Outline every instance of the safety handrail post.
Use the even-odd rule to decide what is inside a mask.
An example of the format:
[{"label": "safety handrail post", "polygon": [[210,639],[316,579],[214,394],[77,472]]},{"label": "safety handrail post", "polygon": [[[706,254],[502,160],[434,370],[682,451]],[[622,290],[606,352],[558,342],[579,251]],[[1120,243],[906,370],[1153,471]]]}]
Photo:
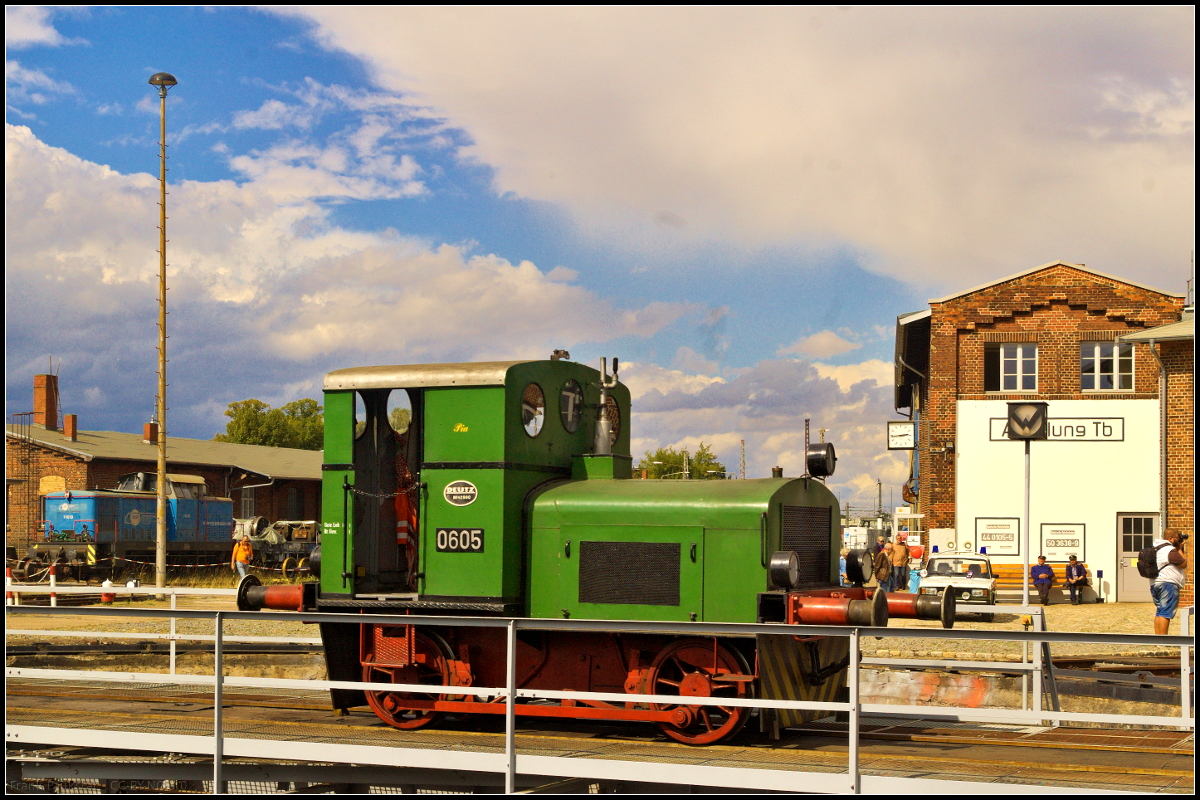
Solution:
[{"label": "safety handrail post", "polygon": [[516,760],[515,745],[515,714],[516,684],[516,619],[509,619],[507,627],[506,674],[507,699],[506,703],[505,740],[506,762],[505,789],[506,795],[515,793]]},{"label": "safety handrail post", "polygon": [[[170,638],[169,645],[170,649],[169,662],[169,674],[176,675],[176,654],[177,618],[172,616],[170,620]],[[176,601],[177,594],[172,590],[170,596],[170,606],[173,611],[177,608]]]},{"label": "safety handrail post", "polygon": [[848,745],[848,774],[850,782],[850,794],[861,794],[859,765],[860,711],[860,649],[859,629],[855,626],[850,633],[850,659],[848,681],[850,705],[848,727],[849,740]]},{"label": "safety handrail post", "polygon": [[213,794],[222,794],[223,728],[222,714],[223,692],[223,663],[222,654],[223,618],[221,612],[215,612],[214,672],[214,737]]},{"label": "safety handrail post", "polygon": [[[1043,699],[1044,685],[1043,678],[1044,662],[1041,652],[1042,641],[1030,642],[1031,650],[1037,650],[1038,655],[1030,654],[1033,665],[1032,710],[1036,712],[1043,712]],[[1039,632],[1044,631],[1044,618],[1040,613],[1032,616],[1034,631]]]},{"label": "safety handrail post", "polygon": [[[1185,645],[1180,647],[1181,708],[1181,718],[1186,721],[1192,716],[1191,688],[1192,672],[1190,648]],[[1181,633],[1185,636],[1191,636],[1191,624],[1194,611],[1194,605],[1183,609],[1181,620]],[[1185,724],[1180,726],[1179,730],[1187,731],[1190,727]]]}]

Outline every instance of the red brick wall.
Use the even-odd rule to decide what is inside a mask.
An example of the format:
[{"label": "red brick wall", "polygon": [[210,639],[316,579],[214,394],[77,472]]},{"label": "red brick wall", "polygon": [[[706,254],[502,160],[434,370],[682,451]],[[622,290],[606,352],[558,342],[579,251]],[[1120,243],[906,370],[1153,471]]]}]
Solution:
[{"label": "red brick wall", "polygon": [[[1159,347],[1167,375],[1167,487],[1168,525],[1194,537],[1194,499],[1195,487],[1194,464],[1194,341],[1189,341],[1163,342]],[[1192,538],[1187,545],[1187,581],[1181,597],[1181,606],[1194,604],[1194,566],[1196,541]]]},{"label": "red brick wall", "polygon": [[929,374],[921,393],[921,426],[919,452],[921,476],[920,505],[926,528],[955,528],[955,467],[953,454],[933,452],[955,442],[958,399],[1019,399],[1033,396],[1029,394],[984,393],[984,347],[990,341],[1036,341],[1038,345],[1038,399],[1157,398],[1157,365],[1144,347],[1135,347],[1135,392],[1081,394],[1079,376],[1079,342],[1111,339],[1117,335],[1178,321],[1183,300],[1060,264],[939,303],[932,303]]},{"label": "red brick wall", "polygon": [[6,545],[21,548],[40,536],[36,522],[41,519],[41,496],[39,489],[41,478],[49,476],[61,476],[68,490],[81,490],[89,487],[87,480],[87,463],[83,459],[29,442],[6,437],[6,477],[22,482],[7,487]]}]

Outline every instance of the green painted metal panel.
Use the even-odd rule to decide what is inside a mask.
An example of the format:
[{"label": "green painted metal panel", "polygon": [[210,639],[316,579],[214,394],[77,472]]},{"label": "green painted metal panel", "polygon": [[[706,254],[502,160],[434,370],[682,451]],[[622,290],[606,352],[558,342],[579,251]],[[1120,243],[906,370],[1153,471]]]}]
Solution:
[{"label": "green painted metal panel", "polygon": [[[344,481],[354,482],[353,470],[322,470],[322,567],[320,579],[320,591],[326,594],[347,594],[353,591],[352,581],[343,581],[343,548],[349,554],[351,542],[345,540],[346,533],[343,527],[343,520],[349,521],[352,517],[345,505]],[[353,462],[353,429],[354,393],[346,391],[324,393],[324,436],[323,459],[325,464],[349,464]]]},{"label": "green painted metal panel", "polygon": [[504,460],[504,387],[464,387],[430,389],[425,391],[425,462],[491,462]]},{"label": "green painted metal panel", "polygon": [[[542,361],[519,364],[509,369],[505,385],[506,399],[505,421],[506,435],[506,459],[518,463],[556,466],[570,469],[572,456],[593,451],[596,420],[600,395],[598,370],[583,364],[566,361]],[[531,436],[523,426],[522,404],[526,388],[535,383],[544,397],[545,411],[543,423],[536,436]],[[629,456],[629,417],[630,399],[628,389],[619,383],[609,392],[620,408],[621,422],[616,440],[612,445],[612,453]],[[564,419],[566,389],[572,380],[583,394],[583,404],[574,431],[568,430],[568,421]]]},{"label": "green painted metal panel", "polygon": [[[545,553],[542,560],[552,563],[556,576],[557,595],[553,596],[535,583],[531,601],[533,617],[562,617],[565,611],[571,618],[644,620],[653,621],[685,621],[702,618],[704,587],[704,530],[695,526],[581,525],[566,525],[542,543],[552,545],[553,554]],[[642,604],[631,602],[584,602],[580,588],[584,547],[591,543],[644,543],[676,546],[678,575],[678,602],[673,604]],[[600,576],[600,582],[610,583],[611,594],[621,600],[636,595],[641,587],[634,584],[639,578],[626,573]]]},{"label": "green painted metal panel", "polygon": [[325,464],[336,464],[351,463],[353,459],[353,436],[354,392],[339,391],[324,393],[324,437],[323,456]]},{"label": "green painted metal panel", "polygon": [[757,611],[757,593],[766,590],[765,571],[760,568],[759,553],[760,538],[758,531],[746,530],[710,529],[705,531],[704,594],[704,620],[715,622],[755,622]]},{"label": "green painted metal panel", "polygon": [[[780,549],[782,506],[831,508],[829,552],[831,556],[830,577],[835,573],[840,531],[836,497],[822,484],[812,479],[770,479],[739,481],[650,481],[636,480],[570,481],[541,490],[532,504],[528,586],[530,615],[541,617],[560,617],[563,607],[575,614],[578,604],[578,571],[571,573],[562,550],[569,530],[590,529],[609,531],[624,527],[630,536],[654,537],[671,528],[703,529],[703,554],[696,569],[702,571],[702,606],[700,620],[755,622],[756,594],[768,588],[766,562],[772,552]],[[618,605],[587,609],[587,615],[616,619],[688,619],[683,617],[631,615],[633,607]]]},{"label": "green painted metal panel", "polygon": [[[422,479],[428,484],[421,521],[420,556],[420,571],[426,574],[420,585],[420,594],[440,597],[481,597],[498,598],[504,596],[504,553],[506,545],[504,510],[504,471],[497,469],[463,469],[437,470],[427,469],[422,474]],[[482,552],[438,552],[438,528],[456,531],[481,531]],[[476,499],[468,505],[458,506],[446,501],[445,490],[450,483],[469,482],[476,490]]]},{"label": "green painted metal panel", "polygon": [[343,481],[353,482],[354,473],[350,471],[324,471],[322,477],[322,521],[320,591],[324,593],[348,594],[353,592],[353,581],[341,578],[345,563],[352,562],[352,538],[347,540],[345,530],[352,527],[352,509],[348,507],[349,499],[343,489]]}]

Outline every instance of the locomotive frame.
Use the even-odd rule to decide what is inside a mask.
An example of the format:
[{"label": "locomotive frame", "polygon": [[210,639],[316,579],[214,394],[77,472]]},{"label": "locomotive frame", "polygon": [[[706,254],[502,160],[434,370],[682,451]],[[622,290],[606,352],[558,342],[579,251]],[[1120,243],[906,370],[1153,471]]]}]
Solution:
[{"label": "locomotive frame", "polygon": [[[815,476],[745,480],[632,480],[629,428],[630,394],[614,373],[557,358],[545,361],[369,367],[333,371],[325,379],[325,447],[319,580],[297,586],[259,586],[251,576],[239,590],[239,607],[352,612],[361,624],[321,624],[329,679],[450,687],[504,685],[503,632],[491,627],[376,625],[366,621],[371,613],[468,616],[859,625],[886,625],[889,613],[945,619],[945,607],[837,585],[840,518],[837,499],[816,476],[834,461],[832,445],[814,445],[809,467]],[[838,637],[716,637],[521,631],[516,656],[519,688],[711,697],[834,700],[844,695],[848,640]],[[518,715],[649,721],[680,742],[708,745],[737,734],[752,712],[743,706],[704,707],[563,701],[517,705]],[[336,709],[368,704],[386,723],[402,729],[424,728],[445,713],[504,713],[504,705],[451,694],[332,690]],[[404,431],[393,430],[387,404],[394,392],[403,392],[410,410]]]}]

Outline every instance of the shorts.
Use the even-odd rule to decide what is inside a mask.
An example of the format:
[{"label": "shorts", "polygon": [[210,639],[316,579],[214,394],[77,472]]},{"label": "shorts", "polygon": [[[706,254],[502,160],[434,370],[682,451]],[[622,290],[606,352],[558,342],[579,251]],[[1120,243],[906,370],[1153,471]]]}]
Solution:
[{"label": "shorts", "polygon": [[1156,606],[1156,617],[1174,619],[1179,602],[1180,588],[1176,583],[1165,583],[1155,583],[1150,586],[1151,594]]}]

